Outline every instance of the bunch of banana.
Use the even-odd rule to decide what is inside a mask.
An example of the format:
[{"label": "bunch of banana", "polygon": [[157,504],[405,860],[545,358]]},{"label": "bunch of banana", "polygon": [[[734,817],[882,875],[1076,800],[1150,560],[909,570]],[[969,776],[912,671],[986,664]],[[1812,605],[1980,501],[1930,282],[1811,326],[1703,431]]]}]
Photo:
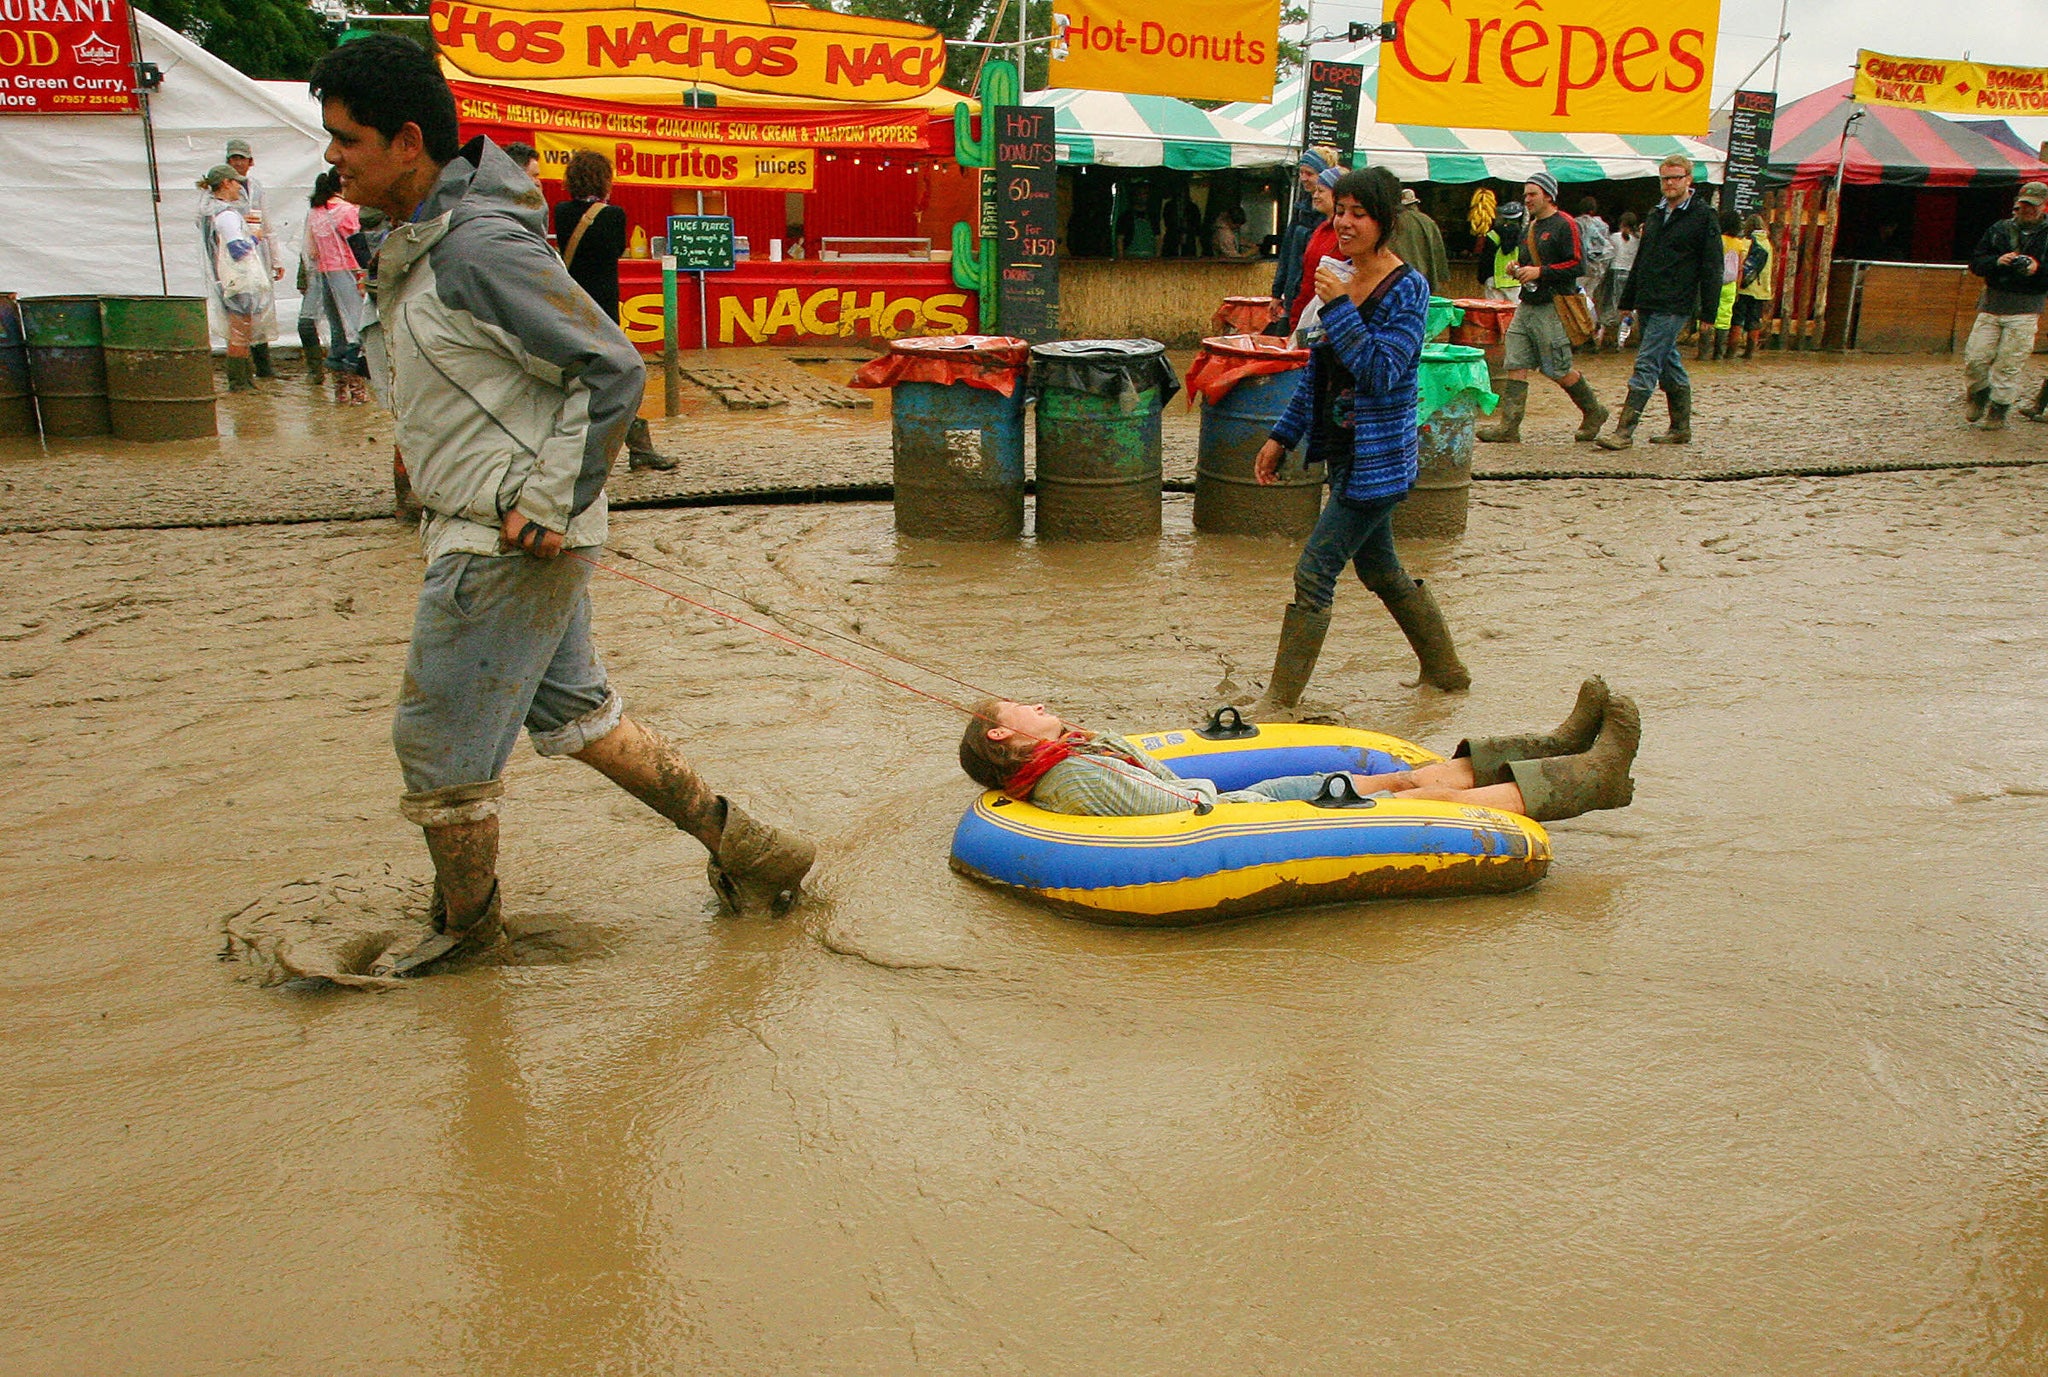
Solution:
[{"label": "bunch of banana", "polygon": [[1482,237],[1492,229],[1496,213],[1496,196],[1492,189],[1482,187],[1474,193],[1468,211],[1468,225],[1475,238]]}]

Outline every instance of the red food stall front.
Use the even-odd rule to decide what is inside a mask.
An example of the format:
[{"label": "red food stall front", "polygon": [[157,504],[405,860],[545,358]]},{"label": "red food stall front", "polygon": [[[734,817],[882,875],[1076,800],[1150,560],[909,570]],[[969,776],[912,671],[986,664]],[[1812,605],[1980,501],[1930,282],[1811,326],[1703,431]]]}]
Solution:
[{"label": "red food stall front", "polygon": [[[551,204],[566,198],[561,171],[572,152],[588,147],[610,158],[616,175],[609,200],[625,212],[635,245],[657,243],[671,214],[730,214],[742,254],[732,271],[704,275],[705,320],[699,317],[697,279],[683,274],[678,291],[679,347],[844,342],[973,332],[977,322],[976,295],[954,285],[949,263],[934,247],[948,244],[952,223],[976,218],[975,175],[953,162],[953,117],[911,104],[695,107],[618,104],[458,79],[454,84],[464,136],[483,134],[501,143],[528,142],[540,149],[542,190]],[[659,259],[630,256],[620,261],[621,325],[643,352],[659,352],[664,331]]]}]

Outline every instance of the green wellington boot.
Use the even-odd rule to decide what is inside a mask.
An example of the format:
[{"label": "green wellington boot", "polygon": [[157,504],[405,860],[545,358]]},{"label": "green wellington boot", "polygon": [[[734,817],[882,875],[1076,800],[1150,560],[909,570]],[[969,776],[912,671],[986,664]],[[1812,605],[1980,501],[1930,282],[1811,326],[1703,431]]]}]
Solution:
[{"label": "green wellington boot", "polygon": [[1688,444],[1691,438],[1692,389],[1688,386],[1673,386],[1666,389],[1666,397],[1669,416],[1669,428],[1662,434],[1651,437],[1650,444]]},{"label": "green wellington boot", "polygon": [[1477,787],[1509,782],[1508,767],[1511,761],[1544,759],[1581,754],[1591,749],[1597,738],[1610,701],[1610,691],[1603,678],[1597,675],[1582,682],[1573,711],[1553,732],[1461,740],[1452,758],[1469,757]]},{"label": "green wellington boot", "polygon": [[1459,657],[1444,618],[1432,594],[1421,580],[1414,580],[1408,587],[1388,593],[1375,590],[1402,631],[1418,658],[1422,680],[1441,690],[1456,692],[1470,689],[1471,677]]},{"label": "green wellington boot", "polygon": [[250,359],[243,356],[228,355],[225,361],[225,369],[229,391],[234,392],[254,390],[255,384],[253,378]]},{"label": "green wellington boot", "polygon": [[1571,756],[1509,762],[1507,770],[1523,795],[1525,814],[1539,823],[1567,819],[1592,811],[1621,808],[1633,801],[1633,782],[1629,772],[1640,741],[1640,716],[1634,701],[1624,696],[1611,697],[1599,734],[1589,751]]},{"label": "green wellington boot", "polygon": [[1604,425],[1609,417],[1609,412],[1600,402],[1589,381],[1582,376],[1565,391],[1581,412],[1582,422],[1575,432],[1574,442],[1591,442],[1597,440]]},{"label": "green wellington boot", "polygon": [[1479,428],[1476,433],[1477,440],[1490,443],[1520,443],[1520,429],[1526,412],[1528,392],[1527,379],[1508,379],[1501,382],[1499,393],[1500,399],[1490,424]]},{"label": "green wellington boot", "polygon": [[1630,390],[1611,434],[1597,438],[1597,444],[1601,449],[1609,451],[1622,451],[1632,447],[1635,430],[1648,403],[1650,394]]},{"label": "green wellington boot", "polygon": [[1285,611],[1273,671],[1264,695],[1244,710],[1245,721],[1288,722],[1294,720],[1295,710],[1316,666],[1331,620],[1331,610],[1310,608],[1297,604],[1289,604]]},{"label": "green wellington boot", "polygon": [[250,355],[253,365],[255,378],[263,379],[272,379],[276,377],[268,343],[251,343],[250,348]]}]

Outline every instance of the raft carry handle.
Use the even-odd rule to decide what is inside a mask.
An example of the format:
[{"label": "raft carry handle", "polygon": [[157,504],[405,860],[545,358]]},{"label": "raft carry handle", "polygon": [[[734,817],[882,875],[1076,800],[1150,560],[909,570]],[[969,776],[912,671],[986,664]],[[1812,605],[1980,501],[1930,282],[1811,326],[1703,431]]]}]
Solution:
[{"label": "raft carry handle", "polygon": [[1315,798],[1309,801],[1312,806],[1326,809],[1349,808],[1372,808],[1376,806],[1377,799],[1359,795],[1349,773],[1340,773],[1329,774]]},{"label": "raft carry handle", "polygon": [[1195,734],[1209,740],[1234,740],[1255,737],[1260,733],[1256,725],[1245,723],[1237,706],[1224,705],[1214,710],[1206,727],[1197,729]]}]

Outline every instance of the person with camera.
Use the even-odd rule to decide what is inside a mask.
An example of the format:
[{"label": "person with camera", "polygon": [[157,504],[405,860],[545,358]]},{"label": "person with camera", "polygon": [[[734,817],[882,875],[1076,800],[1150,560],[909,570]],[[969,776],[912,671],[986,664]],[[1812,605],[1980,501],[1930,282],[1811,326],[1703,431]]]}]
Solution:
[{"label": "person with camera", "polygon": [[2012,216],[1994,224],[1983,234],[1970,261],[1970,271],[1986,281],[1965,350],[1966,419],[1987,431],[2005,430],[2009,410],[2018,397],[2021,369],[2034,347],[2038,322],[2048,294],[2048,183],[2028,182],[2018,190]]}]

